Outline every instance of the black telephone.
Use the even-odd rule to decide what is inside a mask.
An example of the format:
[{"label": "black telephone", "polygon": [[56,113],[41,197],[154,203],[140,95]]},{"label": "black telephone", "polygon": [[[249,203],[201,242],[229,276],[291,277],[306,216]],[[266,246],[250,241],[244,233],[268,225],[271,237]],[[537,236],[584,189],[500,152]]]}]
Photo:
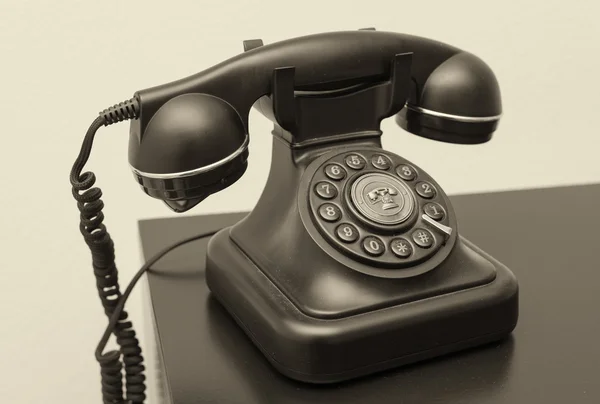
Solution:
[{"label": "black telephone", "polygon": [[[443,142],[475,144],[490,140],[501,116],[500,88],[491,69],[476,56],[445,44],[419,37],[367,29],[311,35],[263,46],[260,40],[246,41],[244,53],[188,78],[138,92],[133,99],[102,112],[85,139],[91,139],[97,127],[132,118],[128,157],[136,179],[146,193],[165,202],[173,211],[182,212],[237,181],[246,170],[249,144],[248,115],[252,106],[274,122],[272,164],[266,187],[253,211],[236,225],[220,231],[210,239],[206,261],[206,280],[210,290],[276,369],[294,379],[317,383],[337,382],[493,341],[508,335],[518,323],[518,289],[516,279],[507,268],[458,234],[457,219],[444,189],[419,166],[381,148],[380,121],[395,114],[398,125],[414,134]],[[82,201],[81,193],[89,192],[91,173],[80,174],[92,144],[88,140],[70,178],[84,216],[88,221],[82,232],[93,233],[97,211],[90,207],[99,196]],[[114,302],[106,314],[115,312]]]}]

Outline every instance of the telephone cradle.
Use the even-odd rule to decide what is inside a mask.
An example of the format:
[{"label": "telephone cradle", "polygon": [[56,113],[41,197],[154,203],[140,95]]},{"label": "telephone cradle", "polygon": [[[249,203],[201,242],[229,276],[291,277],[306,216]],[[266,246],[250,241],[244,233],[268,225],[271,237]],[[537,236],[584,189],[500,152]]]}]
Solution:
[{"label": "telephone cradle", "polygon": [[505,338],[516,326],[518,315],[518,285],[510,270],[460,235],[455,212],[442,187],[421,167],[381,147],[381,120],[394,116],[399,126],[416,135],[448,143],[477,144],[490,140],[501,116],[500,88],[490,68],[474,55],[434,40],[396,33],[360,30],[312,35],[266,45],[258,40],[246,41],[244,53],[191,77],[135,93],[137,119],[131,121],[129,160],[138,183],[147,194],[160,199],[179,213],[236,182],[246,170],[249,155],[248,114],[253,107],[274,123],[271,169],[264,191],[252,212],[238,223],[211,237],[206,258],[206,281],[212,293],[276,369],[294,379],[318,384],[343,381]]}]

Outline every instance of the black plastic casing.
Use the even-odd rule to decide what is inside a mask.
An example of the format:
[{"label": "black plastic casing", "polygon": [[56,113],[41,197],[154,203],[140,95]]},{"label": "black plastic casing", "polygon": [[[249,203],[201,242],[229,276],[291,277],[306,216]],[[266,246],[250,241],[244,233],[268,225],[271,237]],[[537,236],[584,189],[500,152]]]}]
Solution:
[{"label": "black plastic casing", "polygon": [[272,168],[266,187],[255,209],[240,223],[215,235],[208,245],[206,277],[208,287],[266,357],[280,372],[294,379],[314,383],[338,382],[490,342],[507,336],[516,326],[518,315],[518,285],[510,270],[463,238],[458,238],[447,258],[433,270],[425,274],[405,279],[392,279],[367,275],[354,270],[335,259],[308,234],[302,222],[297,201],[305,197],[309,190],[299,186],[303,174],[312,162],[324,153],[344,147],[353,150],[380,147],[378,135],[367,138],[321,147],[297,149],[278,138],[274,139]]},{"label": "black plastic casing", "polygon": [[[147,194],[165,201],[172,210],[186,211],[204,198],[234,183],[246,170],[248,154],[248,113],[254,107],[275,123],[271,173],[257,206],[243,221],[213,237],[208,245],[206,278],[209,288],[265,355],[283,373],[295,379],[318,383],[337,382],[491,341],[507,335],[516,325],[518,309],[517,284],[509,270],[458,235],[455,221],[449,221],[455,231],[439,251],[410,268],[395,269],[371,267],[342,255],[333,245],[320,239],[309,219],[306,203],[311,187],[304,176],[329,153],[341,151],[380,150],[381,120],[396,115],[400,126],[417,135],[453,143],[481,143],[490,140],[502,111],[499,86],[491,69],[476,56],[440,42],[403,34],[368,31],[347,31],[306,36],[259,47],[250,46],[246,52],[192,76],[135,93],[140,107],[139,119],[131,122],[129,160],[137,179]],[[452,209],[443,191],[450,219]]]}]

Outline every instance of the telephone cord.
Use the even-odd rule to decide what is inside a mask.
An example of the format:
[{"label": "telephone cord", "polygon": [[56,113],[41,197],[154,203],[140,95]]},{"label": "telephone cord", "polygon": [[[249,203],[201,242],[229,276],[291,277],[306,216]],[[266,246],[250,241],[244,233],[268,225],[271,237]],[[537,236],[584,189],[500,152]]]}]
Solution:
[{"label": "telephone cord", "polygon": [[[146,398],[146,389],[142,351],[131,321],[124,309],[125,302],[140,277],[160,258],[178,246],[212,235],[217,231],[208,232],[188,238],[166,248],[146,262],[134,277],[122,295],[120,288],[113,241],[104,223],[102,192],[100,188],[95,187],[96,177],[92,171],[81,172],[89,158],[97,130],[102,127],[126,120],[139,118],[139,102],[135,99],[130,99],[105,110],[93,121],[85,135],[79,154],[72,167],[70,174],[72,193],[80,213],[80,231],[91,252],[93,270],[96,280],[96,285],[100,299],[109,323],[95,353],[101,368],[102,395],[104,404],[143,404]],[[103,352],[111,334],[115,335],[119,350]],[[123,395],[123,369],[125,373],[125,399]]]}]

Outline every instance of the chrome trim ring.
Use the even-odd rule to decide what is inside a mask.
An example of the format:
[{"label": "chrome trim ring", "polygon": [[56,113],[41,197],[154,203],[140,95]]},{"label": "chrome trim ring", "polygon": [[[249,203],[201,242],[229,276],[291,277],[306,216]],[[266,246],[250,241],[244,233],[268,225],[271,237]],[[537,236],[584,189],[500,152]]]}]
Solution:
[{"label": "chrome trim ring", "polygon": [[467,116],[448,114],[427,109],[412,105],[406,104],[406,108],[419,113],[432,116],[443,118],[460,122],[476,123],[479,122],[491,122],[499,120],[503,114],[492,116],[487,116],[479,117]]},{"label": "chrome trim ring", "polygon": [[215,169],[231,161],[241,154],[247,149],[249,142],[249,136],[247,135],[242,145],[238,149],[228,156],[214,163],[191,170],[174,173],[150,173],[141,171],[137,169],[130,164],[130,166],[134,174],[147,178],[158,179],[175,179],[188,177],[207,172]]}]

